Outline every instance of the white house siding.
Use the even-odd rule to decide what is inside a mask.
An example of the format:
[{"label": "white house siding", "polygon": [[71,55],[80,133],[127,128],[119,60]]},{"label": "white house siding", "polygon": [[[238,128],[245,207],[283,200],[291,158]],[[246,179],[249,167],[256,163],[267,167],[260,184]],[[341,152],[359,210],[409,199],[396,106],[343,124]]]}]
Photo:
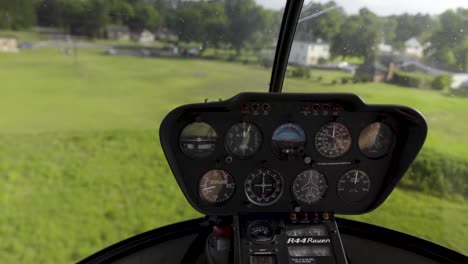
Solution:
[{"label": "white house siding", "polygon": [[7,52],[11,53],[18,52],[17,41],[15,38],[5,37],[0,37],[0,52]]},{"label": "white house siding", "polygon": [[460,89],[464,88],[464,89],[468,88],[468,73],[459,73],[457,74],[453,74],[452,79],[452,84],[451,88],[454,89]]},{"label": "white house siding", "polygon": [[295,41],[292,46],[290,56],[289,62],[295,64],[306,66],[314,65],[318,64],[319,59],[323,58],[324,59],[328,59],[330,56],[330,46],[326,43],[309,43],[305,42]]}]

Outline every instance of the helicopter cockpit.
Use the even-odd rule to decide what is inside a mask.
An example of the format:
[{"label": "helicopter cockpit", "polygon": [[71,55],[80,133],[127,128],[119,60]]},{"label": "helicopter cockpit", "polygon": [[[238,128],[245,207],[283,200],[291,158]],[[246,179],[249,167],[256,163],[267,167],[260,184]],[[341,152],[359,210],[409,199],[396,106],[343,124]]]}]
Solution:
[{"label": "helicopter cockpit", "polygon": [[287,62],[303,1],[288,1],[284,13],[270,84],[270,93],[241,93],[227,100],[211,101],[180,106],[169,113],[161,123],[159,139],[166,158],[180,188],[191,206],[207,217],[176,224],[144,233],[119,243],[84,260],[80,263],[195,263],[226,264],[230,263],[267,264],[435,263],[464,263],[466,256],[421,239],[387,229],[340,218],[334,216],[363,214],[378,208],[392,192],[420,151],[425,141],[428,129],[425,119],[418,111],[407,106],[367,104],[357,95],[341,93],[281,93]]},{"label": "helicopter cockpit", "polygon": [[183,106],[170,113],[162,123],[160,139],[169,163],[181,188],[193,207],[206,215],[223,216],[233,216],[233,223],[224,228],[232,228],[234,249],[234,263],[347,263],[339,231],[334,220],[334,214],[357,214],[370,211],[378,207],[392,191],[423,145],[427,129],[424,118],[415,110],[399,106],[366,105],[356,96],[348,94],[277,94],[243,93],[227,101]]}]

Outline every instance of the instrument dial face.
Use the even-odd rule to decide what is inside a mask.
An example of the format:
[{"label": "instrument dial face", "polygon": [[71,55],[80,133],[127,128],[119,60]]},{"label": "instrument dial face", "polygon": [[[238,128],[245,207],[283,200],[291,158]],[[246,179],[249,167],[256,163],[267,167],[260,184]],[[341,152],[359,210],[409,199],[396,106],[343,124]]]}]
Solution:
[{"label": "instrument dial face", "polygon": [[248,231],[247,233],[253,243],[260,244],[267,244],[271,242],[274,238],[275,234],[273,229],[271,225],[269,223],[265,222],[254,222],[248,226]]},{"label": "instrument dial face", "polygon": [[389,126],[381,122],[375,122],[370,124],[365,128],[362,131],[359,138],[359,147],[362,153],[369,158],[378,158],[382,157],[388,153],[392,145],[394,136],[392,131]]},{"label": "instrument dial face", "polygon": [[306,170],[298,175],[294,180],[292,186],[292,192],[295,199],[302,202],[310,205],[322,199],[326,192],[328,188],[326,178],[319,172],[315,170]]},{"label": "instrument dial face", "polygon": [[295,155],[299,153],[303,152],[306,142],[306,138],[304,130],[298,125],[292,123],[288,123],[280,126],[274,131],[272,138],[272,145],[275,152],[281,157],[285,157]]},{"label": "instrument dial face", "polygon": [[188,156],[192,158],[198,159],[207,157],[213,153],[216,149],[217,133],[209,124],[201,122],[195,122],[188,125],[184,128],[179,136],[179,145],[182,151]]},{"label": "instrument dial face", "polygon": [[365,197],[369,194],[371,186],[371,181],[368,175],[362,171],[358,170],[351,170],[346,173],[339,179],[338,186],[338,195],[342,200],[350,203],[354,203],[362,201]]},{"label": "instrument dial face", "polygon": [[283,182],[281,176],[273,170],[265,168],[261,168],[254,171],[250,173],[247,177],[245,181],[245,191],[246,195],[250,202],[257,205],[262,206],[267,206],[272,204],[276,202],[280,197],[282,193],[283,187]]},{"label": "instrument dial face", "polygon": [[233,178],[230,174],[223,170],[211,170],[206,173],[202,176],[200,180],[198,189],[199,193],[201,199],[208,203],[213,204],[220,204],[224,203],[230,199],[233,195],[235,190],[235,182]]},{"label": "instrument dial face", "polygon": [[315,145],[318,152],[322,155],[328,158],[337,158],[346,154],[349,150],[351,146],[351,141],[352,141],[350,133],[347,127],[340,123],[334,122],[330,122],[321,127],[317,133],[315,137]]},{"label": "instrument dial face", "polygon": [[249,123],[238,123],[230,128],[227,132],[225,141],[226,143],[226,147],[229,153],[239,158],[244,159],[251,157],[260,149],[263,140],[262,135],[259,129],[256,125]]}]

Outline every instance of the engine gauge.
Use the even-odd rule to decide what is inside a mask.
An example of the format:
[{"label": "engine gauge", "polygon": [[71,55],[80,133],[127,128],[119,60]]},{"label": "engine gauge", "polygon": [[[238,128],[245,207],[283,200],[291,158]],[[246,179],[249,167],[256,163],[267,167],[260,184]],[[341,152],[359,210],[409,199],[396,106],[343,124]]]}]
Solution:
[{"label": "engine gauge", "polygon": [[257,221],[259,222],[254,222],[248,226],[248,230],[247,233],[251,241],[252,242],[258,244],[267,244],[271,242],[274,239],[275,235],[274,231],[272,227],[269,223],[261,221]]},{"label": "engine gauge", "polygon": [[295,199],[302,202],[310,205],[322,199],[326,192],[328,188],[326,178],[319,172],[315,170],[306,170],[299,174],[294,180],[292,186],[292,192]]},{"label": "engine gauge", "polygon": [[285,157],[297,154],[303,152],[305,146],[306,140],[305,132],[299,125],[291,123],[287,123],[280,126],[274,131],[272,138],[272,145],[275,152],[281,157]]},{"label": "engine gauge", "polygon": [[272,204],[276,202],[280,197],[282,193],[283,187],[283,182],[281,176],[273,170],[265,168],[261,168],[254,171],[250,173],[247,177],[245,181],[245,191],[246,195],[250,202],[257,205],[262,206],[267,206]]},{"label": "engine gauge", "polygon": [[371,183],[370,179],[368,175],[362,171],[358,170],[351,170],[346,173],[339,179],[338,184],[338,195],[342,200],[350,203],[354,203],[362,201],[369,193],[371,187]]},{"label": "engine gauge", "polygon": [[188,125],[184,128],[179,136],[179,144],[182,151],[189,157],[198,159],[200,158],[204,158],[210,155],[214,152],[216,148],[217,134],[215,130],[208,124],[203,122],[195,122]]},{"label": "engine gauge", "polygon": [[230,154],[239,158],[244,159],[248,158],[254,155],[260,149],[263,140],[262,135],[259,129],[256,125],[249,123],[238,123],[230,128],[226,133],[225,144],[227,149]]},{"label": "engine gauge", "polygon": [[347,153],[351,146],[351,141],[352,141],[350,133],[346,126],[340,123],[334,122],[330,122],[321,127],[317,133],[315,137],[315,142],[316,150],[322,155],[328,158],[335,158],[340,157]]},{"label": "engine gauge", "polygon": [[233,178],[230,174],[223,170],[211,170],[206,173],[201,177],[198,188],[198,191],[201,199],[208,203],[213,204],[221,204],[227,201],[231,198],[234,193],[235,189],[235,182]]},{"label": "engine gauge", "polygon": [[389,126],[381,122],[374,122],[365,127],[362,131],[359,137],[359,147],[362,153],[369,158],[379,158],[387,154],[393,142],[393,133]]}]

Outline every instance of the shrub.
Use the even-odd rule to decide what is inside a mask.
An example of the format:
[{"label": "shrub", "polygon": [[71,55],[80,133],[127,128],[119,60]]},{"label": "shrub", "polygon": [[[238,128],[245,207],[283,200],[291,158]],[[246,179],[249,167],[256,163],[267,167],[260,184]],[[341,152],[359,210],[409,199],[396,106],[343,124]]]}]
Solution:
[{"label": "shrub", "polygon": [[309,78],[311,77],[310,73],[310,69],[306,67],[304,67],[298,66],[293,69],[291,73],[291,77],[296,78]]},{"label": "shrub", "polygon": [[442,74],[444,75],[440,75],[434,78],[431,84],[431,86],[433,89],[440,90],[449,90],[452,82],[452,76],[447,74]]},{"label": "shrub", "polygon": [[401,187],[421,191],[431,195],[442,196],[447,196],[460,195],[464,197],[468,197],[468,187],[466,183],[468,180],[468,162],[462,159],[458,159],[441,154],[431,150],[424,149],[419,155],[401,182]]},{"label": "shrub", "polygon": [[398,85],[407,87],[422,88],[428,88],[432,87],[433,78],[432,76],[421,73],[410,73],[398,71],[395,71],[393,78],[391,82]]}]

